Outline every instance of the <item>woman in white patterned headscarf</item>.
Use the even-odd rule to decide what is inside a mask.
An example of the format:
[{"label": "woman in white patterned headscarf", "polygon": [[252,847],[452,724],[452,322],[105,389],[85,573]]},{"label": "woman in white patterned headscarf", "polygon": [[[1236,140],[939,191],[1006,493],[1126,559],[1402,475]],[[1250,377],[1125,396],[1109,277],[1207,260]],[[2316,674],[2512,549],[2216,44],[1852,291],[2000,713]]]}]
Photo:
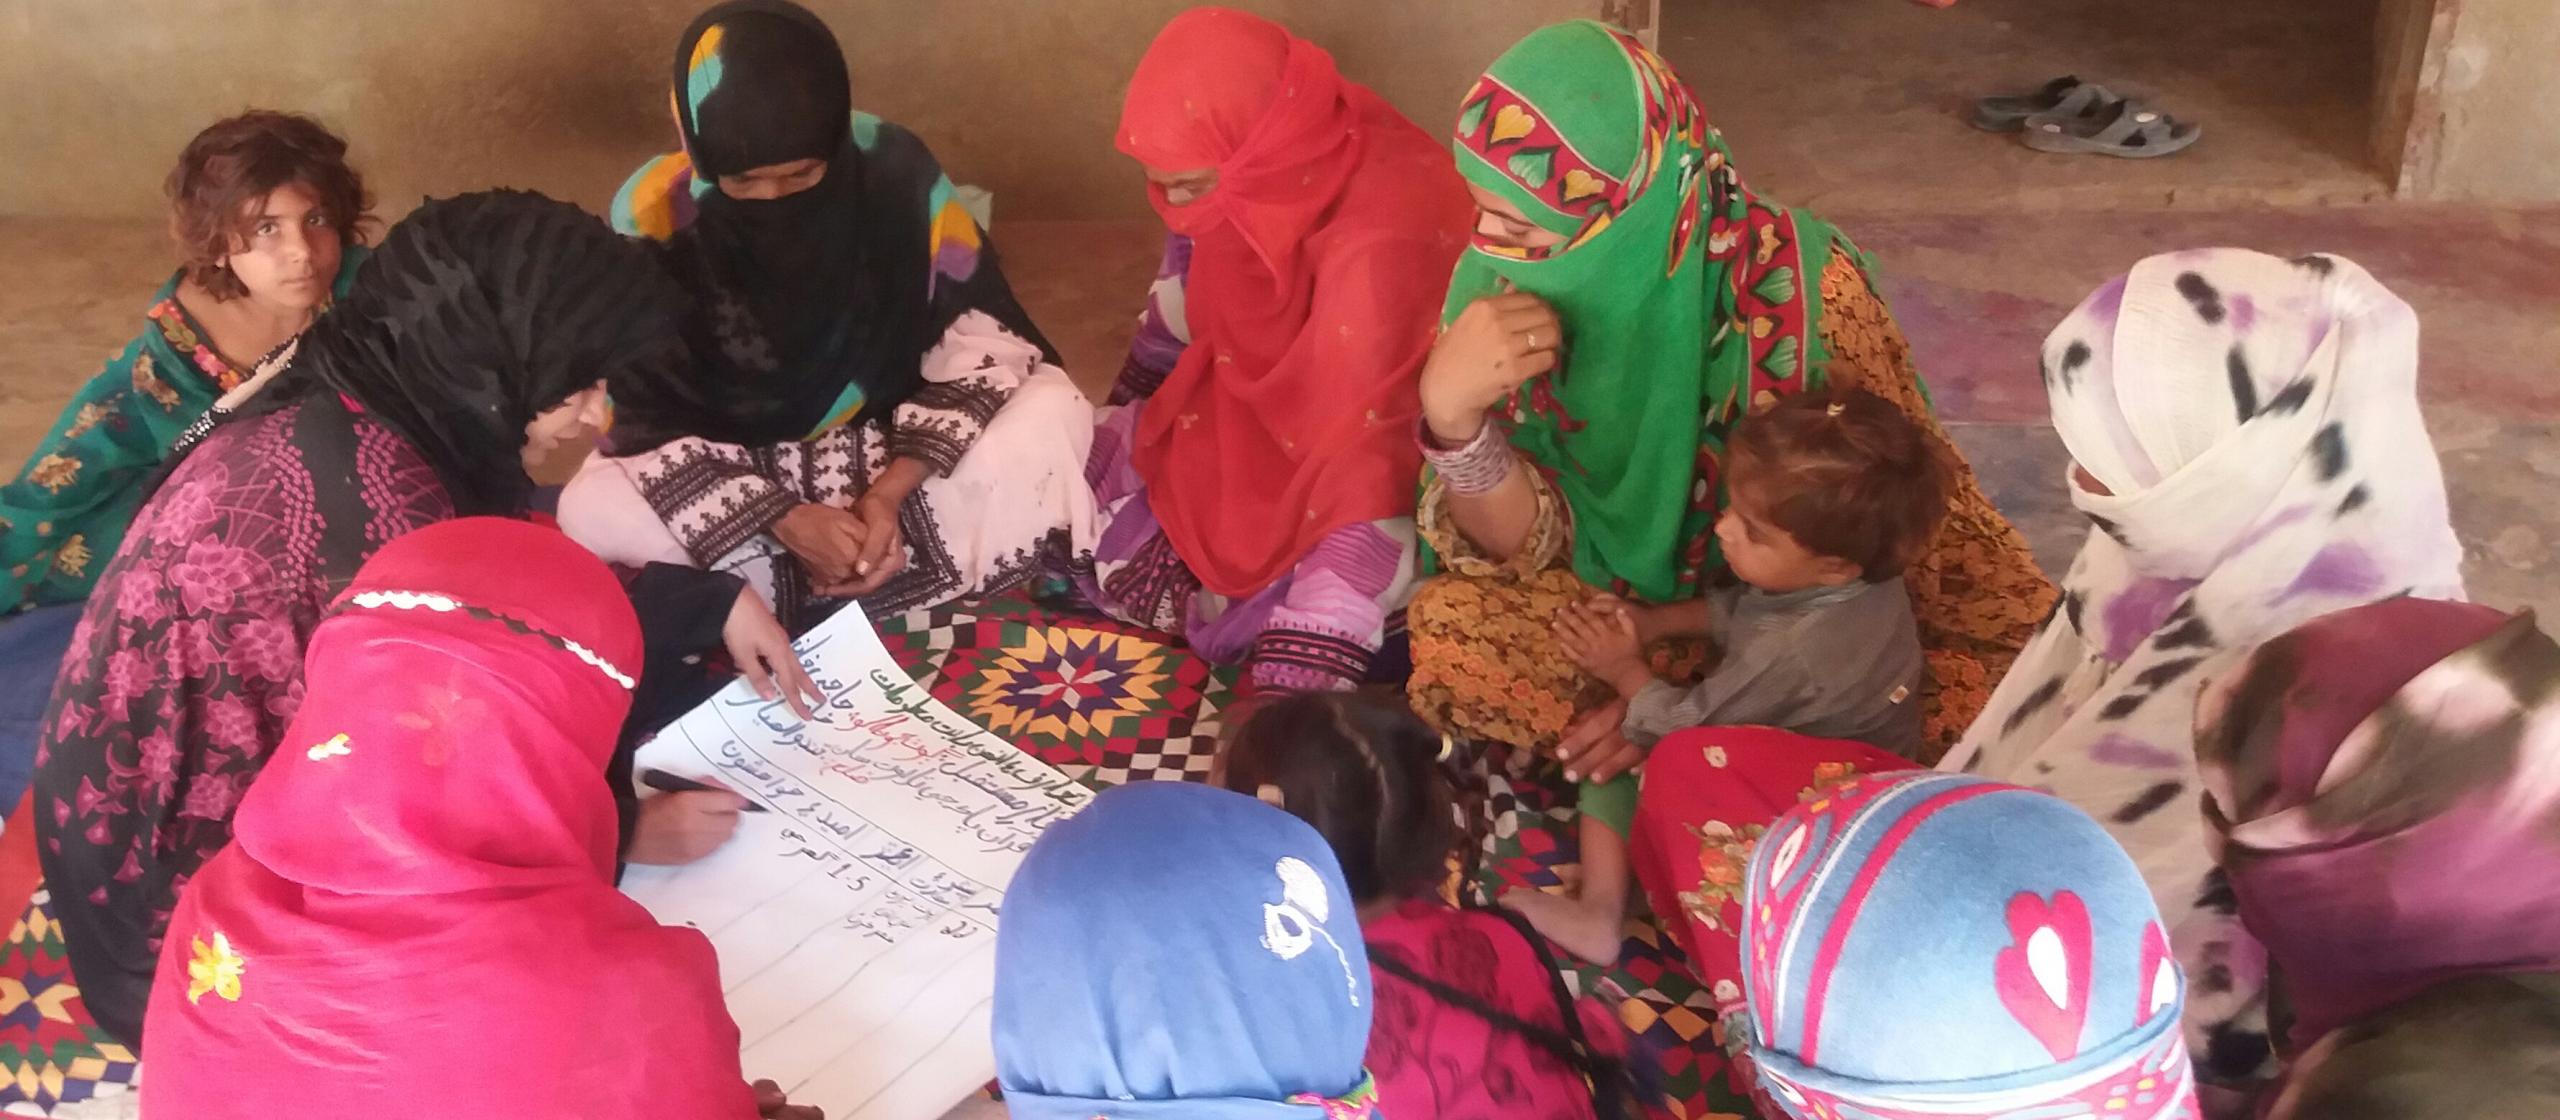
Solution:
[{"label": "woman in white patterned headscarf", "polygon": [[2075,462],[2067,485],[2094,528],[2063,583],[2064,600],[1943,766],[2048,789],[2098,817],[2139,862],[2195,986],[2187,1008],[2189,1041],[2208,1079],[2242,1077],[2265,1062],[2264,953],[2241,932],[2204,840],[2193,726],[2199,689],[2267,640],[2319,615],[2399,595],[2458,600],[2465,594],[2438,461],[2420,418],[2416,393],[2418,327],[2414,311],[2355,263],[2323,254],[2288,261],[2246,250],[2213,249],[2154,256],[2091,295],[2046,341],[2042,364],[2056,428]]}]

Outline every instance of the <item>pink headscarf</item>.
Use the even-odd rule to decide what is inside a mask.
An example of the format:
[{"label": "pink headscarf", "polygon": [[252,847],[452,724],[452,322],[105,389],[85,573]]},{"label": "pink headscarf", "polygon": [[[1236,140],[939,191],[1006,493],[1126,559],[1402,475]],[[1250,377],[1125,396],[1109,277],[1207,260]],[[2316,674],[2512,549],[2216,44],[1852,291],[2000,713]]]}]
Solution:
[{"label": "pink headscarf", "polygon": [[665,928],[611,885],[618,823],[604,775],[641,658],[640,628],[613,573],[557,531],[500,519],[459,519],[398,538],[366,564],[307,646],[306,697],[280,748],[238,810],[235,841],[189,883],[168,931],[146,1022],[151,1065],[142,1100],[150,1114],[204,1120],[313,1116],[503,1116],[533,1120],[755,1117],[709,944],[698,932]]}]

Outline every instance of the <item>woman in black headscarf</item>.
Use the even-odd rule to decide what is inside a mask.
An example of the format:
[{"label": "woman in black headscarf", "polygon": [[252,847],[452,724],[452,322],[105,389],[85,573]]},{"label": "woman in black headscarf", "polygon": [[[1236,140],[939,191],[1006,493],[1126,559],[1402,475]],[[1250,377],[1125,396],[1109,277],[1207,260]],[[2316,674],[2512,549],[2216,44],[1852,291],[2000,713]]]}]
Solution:
[{"label": "woman in black headscarf", "polygon": [[[182,445],[90,597],[46,719],[34,791],[41,863],[85,1005],[110,1034],[136,1044],[166,919],[187,879],[230,839],[233,808],[268,758],[280,742],[302,699],[302,649],[329,604],[375,551],[404,532],[461,515],[522,515],[533,486],[525,466],[601,419],[605,381],[677,362],[681,345],[668,328],[678,297],[641,251],[577,208],[524,192],[492,192],[427,203],[393,229],[339,302],[279,361],[290,363],[238,412],[222,414]],[[779,624],[733,578],[662,566],[628,574],[654,662],[726,642],[741,664],[772,665],[806,688]],[[626,820],[626,856],[661,863],[702,854],[705,818],[736,811],[735,797],[715,791],[658,801]],[[455,695],[457,714],[477,702]]]},{"label": "woman in black headscarf", "polygon": [[562,528],[609,560],[678,562],[740,573],[765,592],[796,630],[823,601],[860,598],[874,613],[925,605],[1017,584],[1044,560],[1089,553],[1094,511],[1082,470],[1091,439],[1091,408],[1008,288],[993,249],[920,139],[900,127],[853,111],[845,60],[823,21],[787,0],[738,0],[705,11],[681,37],[673,64],[674,110],[685,150],[649,162],[625,184],[612,209],[617,228],[652,240],[691,299],[685,322],[692,364],[615,384],[610,458],[593,459],[562,497]]}]

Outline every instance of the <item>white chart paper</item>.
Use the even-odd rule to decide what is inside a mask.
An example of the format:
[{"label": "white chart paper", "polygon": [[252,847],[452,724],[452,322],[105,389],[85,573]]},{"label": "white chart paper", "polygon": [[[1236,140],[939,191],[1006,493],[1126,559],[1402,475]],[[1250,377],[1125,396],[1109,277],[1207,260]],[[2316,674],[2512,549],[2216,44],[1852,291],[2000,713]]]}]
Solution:
[{"label": "white chart paper", "polygon": [[832,1120],[934,1120],[993,1077],[990,1011],[997,907],[1022,855],[1045,827],[1079,810],[1093,795],[1071,779],[941,705],[898,668],[861,611],[849,607],[799,641],[800,659],[827,699],[814,724],[737,684],[662,732],[638,753],[639,766],[723,782],[773,811],[744,814],[736,838],[700,863],[678,868],[632,867],[622,887],[665,923],[693,926],[709,936],[717,951],[729,1010],[741,1029],[743,1072],[780,1082],[794,1102],[821,1106]]}]

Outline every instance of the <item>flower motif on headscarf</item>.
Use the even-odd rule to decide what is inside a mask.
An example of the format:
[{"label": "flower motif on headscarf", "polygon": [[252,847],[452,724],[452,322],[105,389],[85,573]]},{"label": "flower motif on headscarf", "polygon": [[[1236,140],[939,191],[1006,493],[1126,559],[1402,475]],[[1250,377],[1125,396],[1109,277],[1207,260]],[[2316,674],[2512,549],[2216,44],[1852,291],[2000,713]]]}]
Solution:
[{"label": "flower motif on headscarf", "polygon": [[192,956],[187,967],[189,982],[187,995],[191,1005],[198,1003],[203,995],[210,992],[227,1001],[237,1002],[241,994],[241,983],[246,961],[232,946],[225,934],[215,932],[209,945],[202,937],[191,939]]},{"label": "flower motif on headscarf", "polygon": [[346,733],[339,733],[326,741],[308,749],[307,756],[310,760],[321,761],[350,754],[349,737]]},{"label": "flower motif on headscarf", "polygon": [[1264,903],[1263,947],[1284,961],[1295,960],[1312,948],[1317,938],[1322,938],[1333,950],[1341,964],[1352,1004],[1359,1006],[1358,984],[1343,947],[1323,925],[1330,917],[1330,903],[1322,879],[1312,867],[1294,856],[1280,858],[1275,869],[1284,896],[1279,903]]}]

